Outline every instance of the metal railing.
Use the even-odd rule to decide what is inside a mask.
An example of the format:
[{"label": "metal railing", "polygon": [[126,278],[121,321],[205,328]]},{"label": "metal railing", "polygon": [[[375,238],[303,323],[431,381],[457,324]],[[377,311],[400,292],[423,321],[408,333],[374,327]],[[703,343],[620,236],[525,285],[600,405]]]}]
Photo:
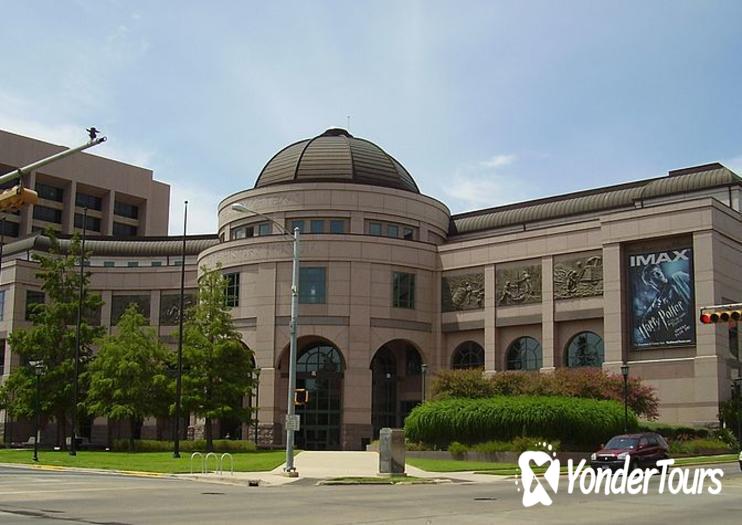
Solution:
[{"label": "metal railing", "polygon": [[220,456],[213,452],[210,452],[205,455],[200,452],[192,452],[190,459],[190,474],[194,473],[193,468],[194,458],[201,457],[201,469],[200,473],[203,475],[207,475],[211,473],[208,467],[210,458],[213,457],[215,461],[215,465],[214,474],[220,476],[224,476],[224,460],[229,458],[230,468],[230,475],[234,476],[234,463],[233,456],[229,453],[224,453]]}]

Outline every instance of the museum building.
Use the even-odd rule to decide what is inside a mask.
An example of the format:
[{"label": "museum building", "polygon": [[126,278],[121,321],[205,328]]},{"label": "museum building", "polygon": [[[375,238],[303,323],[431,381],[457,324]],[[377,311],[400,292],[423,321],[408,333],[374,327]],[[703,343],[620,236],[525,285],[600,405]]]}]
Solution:
[{"label": "museum building", "polygon": [[[377,145],[340,129],[331,130],[285,147],[266,163],[253,187],[226,197],[219,205],[217,234],[187,239],[187,297],[192,301],[198,268],[220,266],[228,281],[227,299],[237,328],[261,371],[258,393],[258,428],[241,427],[242,436],[256,432],[262,444],[283,443],[287,388],[292,244],[278,226],[258,215],[233,210],[238,203],[279,223],[285,230],[301,230],[297,386],[309,392],[309,402],[296,410],[302,418],[296,446],[307,449],[360,449],[387,426],[401,426],[407,413],[428,394],[432,376],[441,368],[480,368],[489,374],[512,369],[547,373],[559,367],[598,366],[616,373],[622,364],[657,389],[663,422],[702,425],[716,424],[719,403],[729,397],[729,382],[740,373],[737,326],[699,324],[697,312],[702,305],[742,302],[742,213],[742,179],[718,163],[672,171],[660,177],[455,215],[441,202],[424,195],[403,165]],[[136,302],[163,339],[171,343],[177,323],[181,243],[177,237],[130,237],[104,235],[90,237],[92,285],[105,302],[96,319],[111,332],[127,304]],[[3,255],[0,337],[27,324],[27,305],[43,300],[30,254],[48,249],[48,239],[37,233],[7,244]],[[91,422],[89,433],[93,441],[105,440],[105,419]],[[151,422],[144,431],[150,438],[167,433],[167,422]],[[6,373],[18,364],[7,348],[0,360]],[[223,421],[219,433],[235,435],[235,426]],[[4,417],[6,434],[20,437]]]}]

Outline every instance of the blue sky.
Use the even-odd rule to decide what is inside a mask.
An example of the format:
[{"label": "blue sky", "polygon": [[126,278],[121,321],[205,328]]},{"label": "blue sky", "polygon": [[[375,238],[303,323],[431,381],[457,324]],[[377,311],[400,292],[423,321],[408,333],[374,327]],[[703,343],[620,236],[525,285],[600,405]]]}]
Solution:
[{"label": "blue sky", "polygon": [[192,233],[215,232],[217,201],[229,194],[252,186],[264,163],[282,146],[350,121],[350,133],[376,142],[406,166],[423,192],[441,200],[456,212],[665,174],[667,170],[720,160],[742,175],[742,1],[505,2],[361,1],[248,2],[244,1],[8,1],[2,1],[0,128],[65,145],[77,145],[84,137],[83,128],[95,124],[111,138],[94,153],[154,169],[156,178],[172,184],[171,232],[177,232],[184,198],[191,202]]}]

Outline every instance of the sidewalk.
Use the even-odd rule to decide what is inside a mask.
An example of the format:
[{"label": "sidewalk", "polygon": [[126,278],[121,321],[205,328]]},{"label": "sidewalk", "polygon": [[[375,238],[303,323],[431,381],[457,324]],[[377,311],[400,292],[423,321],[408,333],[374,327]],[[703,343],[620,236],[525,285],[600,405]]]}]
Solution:
[{"label": "sidewalk", "polygon": [[[209,479],[226,482],[232,481],[244,484],[251,480],[256,480],[262,485],[284,485],[303,479],[321,480],[342,477],[373,477],[378,476],[379,457],[377,452],[329,451],[304,451],[295,456],[295,467],[299,474],[299,478],[289,478],[284,473],[284,464],[269,472],[244,472],[226,473],[220,477],[214,474],[177,475],[203,480]],[[493,483],[502,480],[507,476],[477,474],[470,472],[450,472],[442,473],[425,471],[407,464],[406,473],[410,476],[429,479],[439,479],[460,482]]]}]

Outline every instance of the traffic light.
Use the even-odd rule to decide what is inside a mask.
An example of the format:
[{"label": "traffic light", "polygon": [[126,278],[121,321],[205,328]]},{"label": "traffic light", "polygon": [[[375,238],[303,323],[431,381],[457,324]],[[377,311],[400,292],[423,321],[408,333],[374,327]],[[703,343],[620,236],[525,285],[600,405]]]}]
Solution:
[{"label": "traffic light", "polygon": [[723,322],[736,321],[740,320],[742,317],[742,303],[738,303],[734,304],[722,305],[705,307],[701,308],[700,321],[704,324],[711,324]]},{"label": "traffic light", "polygon": [[36,204],[38,201],[38,195],[35,191],[27,189],[20,185],[17,185],[0,193],[0,211],[8,211],[18,209],[30,204]]},{"label": "traffic light", "polygon": [[296,389],[294,397],[294,404],[297,406],[302,406],[308,404],[309,400],[309,392],[305,389]]}]

